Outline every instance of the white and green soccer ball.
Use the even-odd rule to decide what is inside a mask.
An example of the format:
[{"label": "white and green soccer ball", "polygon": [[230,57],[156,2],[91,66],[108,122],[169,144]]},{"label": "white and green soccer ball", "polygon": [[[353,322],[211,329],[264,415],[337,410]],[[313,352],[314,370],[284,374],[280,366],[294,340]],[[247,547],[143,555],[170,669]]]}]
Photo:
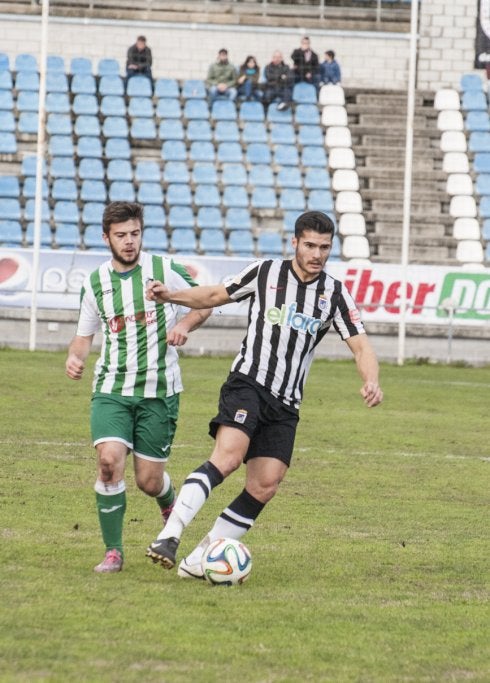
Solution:
[{"label": "white and green soccer ball", "polygon": [[201,563],[205,579],[212,585],[224,585],[228,586],[241,584],[248,579],[252,568],[252,560],[251,553],[245,545],[237,540],[229,538],[221,538],[212,542],[205,551],[202,558]]}]

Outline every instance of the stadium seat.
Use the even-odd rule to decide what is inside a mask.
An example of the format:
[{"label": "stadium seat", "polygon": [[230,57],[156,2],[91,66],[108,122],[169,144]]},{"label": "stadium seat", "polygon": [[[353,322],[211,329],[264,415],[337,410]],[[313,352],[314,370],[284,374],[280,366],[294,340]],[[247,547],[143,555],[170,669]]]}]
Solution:
[{"label": "stadium seat", "polygon": [[100,109],[100,113],[105,117],[125,117],[127,112],[126,111],[126,106],[125,101],[123,97],[119,95],[106,95],[101,98]]},{"label": "stadium seat", "polygon": [[[473,195],[473,184],[470,175],[460,175],[457,179],[457,184],[455,181],[453,190],[456,190],[456,185],[461,188],[458,192],[448,192],[448,194],[452,194]],[[476,183],[475,187],[477,195],[490,195],[490,174],[479,174],[476,179]],[[448,177],[448,186],[449,184],[449,180],[451,176]]]},{"label": "stadium seat", "polygon": [[177,205],[188,206],[192,206],[192,195],[189,185],[182,183],[176,183],[174,184],[169,184],[166,190],[166,201],[169,206]]},{"label": "stadium seat", "polygon": [[189,159],[195,162],[199,161],[206,162],[214,162],[215,158],[215,152],[213,144],[211,142],[199,141],[195,141],[191,143],[189,151]]},{"label": "stadium seat", "polygon": [[294,116],[295,123],[298,125],[320,125],[320,113],[317,104],[298,104],[295,109]]},{"label": "stadium seat", "polygon": [[20,193],[20,186],[19,181],[17,176],[13,175],[5,175],[0,177],[0,197],[5,197],[18,198]]},{"label": "stadium seat", "polygon": [[281,190],[279,201],[279,207],[285,211],[303,211],[306,207],[304,194],[302,190],[291,188],[285,188]]},{"label": "stadium seat", "polygon": [[[490,220],[488,219],[487,219],[483,221],[482,232],[482,237],[486,242],[490,241]],[[464,220],[462,219],[456,219],[459,220]]]},{"label": "stadium seat", "polygon": [[200,120],[193,120],[189,121],[186,130],[186,135],[187,139],[191,142],[196,141],[203,141],[208,142],[212,141],[212,132],[210,124],[208,120],[198,119]]},{"label": "stadium seat", "polygon": [[[40,227],[41,228],[40,235],[40,247],[51,247],[53,242],[53,234],[51,230],[50,226],[47,220],[42,220]],[[26,227],[26,242],[29,246],[33,244],[34,240],[34,221],[29,221]]]},{"label": "stadium seat", "polygon": [[180,119],[182,114],[179,100],[174,98],[162,98],[157,101],[156,116],[160,119]]},{"label": "stadium seat", "polygon": [[250,214],[246,208],[230,207],[225,214],[225,229],[229,231],[241,230],[250,231],[252,227]]},{"label": "stadium seat", "polygon": [[172,78],[158,78],[155,82],[154,94],[156,98],[173,98],[178,99],[180,95],[179,85],[177,80]]},{"label": "stadium seat", "polygon": [[18,198],[8,198],[2,197],[0,200],[0,221],[8,220],[19,221],[21,218],[21,214],[20,203]]},{"label": "stadium seat", "polygon": [[12,111],[14,107],[14,104],[11,90],[0,90],[0,110]]},{"label": "stadium seat", "polygon": [[257,239],[257,249],[261,257],[283,257],[283,241],[281,235],[276,232],[259,232]]},{"label": "stadium seat", "polygon": [[203,185],[196,185],[194,192],[194,203],[196,207],[219,207],[221,204],[221,198],[217,186],[206,184]]},{"label": "stadium seat", "polygon": [[218,144],[217,154],[217,158],[218,162],[223,163],[241,163],[243,160],[243,156],[242,149],[240,143],[236,142],[223,142]]},{"label": "stadium seat", "polygon": [[48,145],[48,149],[50,156],[66,156],[73,157],[74,151],[73,142],[71,136],[66,136],[54,135],[50,137]]},{"label": "stadium seat", "polygon": [[9,247],[17,247],[22,245],[23,238],[21,222],[17,220],[4,220],[0,219],[0,244]]},{"label": "stadium seat", "polygon": [[98,180],[83,180],[80,189],[80,198],[82,201],[105,202],[107,197],[106,187],[104,181]]},{"label": "stadium seat", "polygon": [[258,210],[265,209],[275,209],[277,206],[277,199],[275,189],[271,187],[259,186],[253,189],[251,197],[251,207]]},{"label": "stadium seat", "polygon": [[162,189],[160,183],[142,182],[139,186],[137,196],[137,202],[144,204],[163,204],[164,198]]},{"label": "stadium seat", "polygon": [[222,165],[221,180],[224,185],[241,185],[245,186],[247,183],[247,173],[244,165],[240,163],[226,163]]},{"label": "stadium seat", "polygon": [[133,177],[132,167],[130,161],[126,159],[115,158],[110,160],[107,165],[107,179],[110,181],[131,181]]},{"label": "stadium seat", "polygon": [[81,180],[91,179],[92,180],[104,180],[105,174],[104,167],[100,159],[90,158],[81,158],[78,169],[79,176]]},{"label": "stadium seat", "polygon": [[113,95],[124,96],[124,84],[123,80],[120,76],[114,75],[105,75],[100,78],[98,88],[100,96]]},{"label": "stadium seat", "polygon": [[136,195],[134,187],[132,182],[128,181],[114,181],[110,183],[109,188],[108,196],[110,201],[135,201]]},{"label": "stadium seat", "polygon": [[150,118],[134,118],[131,124],[130,133],[132,140],[156,140],[157,136],[157,132],[154,120]]},{"label": "stadium seat", "polygon": [[[473,165],[474,171],[477,173],[490,173],[490,152],[482,152],[474,154]],[[468,165],[465,170],[458,170],[453,172],[469,172]],[[466,160],[467,158],[465,154]]]},{"label": "stadium seat", "polygon": [[[38,127],[38,114],[33,112],[22,112],[19,116],[17,129],[19,134],[33,135],[37,135]],[[3,125],[7,127],[8,123],[8,118]],[[6,114],[11,112],[2,112]],[[0,120],[3,118],[0,114]],[[12,120],[12,124],[15,125],[13,121]],[[2,125],[2,123],[0,123],[0,128]],[[7,132],[13,132],[11,131],[4,131]]]},{"label": "stadium seat", "polygon": [[153,104],[151,98],[147,97],[131,97],[128,108],[128,115],[133,118],[153,118],[154,114]]},{"label": "stadium seat", "polygon": [[51,192],[51,197],[55,200],[77,201],[78,195],[78,191],[75,179],[63,178],[58,178],[53,181]]},{"label": "stadium seat", "polygon": [[254,164],[250,166],[248,181],[252,187],[256,187],[260,186],[267,187],[274,187],[274,175],[270,166],[261,164]]},{"label": "stadium seat", "polygon": [[465,111],[473,111],[478,110],[483,111],[487,111],[488,105],[486,95],[481,91],[470,90],[463,93],[461,101],[461,109]]},{"label": "stadium seat", "polygon": [[182,88],[182,96],[184,100],[191,99],[205,99],[207,96],[206,86],[204,81],[200,79],[189,79],[183,81]]},{"label": "stadium seat", "polygon": [[162,158],[166,161],[185,161],[187,158],[187,152],[185,144],[183,141],[173,140],[165,140],[162,145],[161,154]]},{"label": "stadium seat", "polygon": [[335,208],[338,214],[347,213],[362,213],[362,199],[359,192],[349,191],[341,191],[337,193],[335,201]]},{"label": "stadium seat", "polygon": [[141,182],[160,182],[161,178],[159,162],[148,160],[141,160],[136,163],[135,172],[135,177],[136,181]]},{"label": "stadium seat", "polygon": [[[321,211],[325,213],[333,212],[334,208],[333,199],[330,190],[313,189],[309,193],[307,201],[307,209],[311,211]],[[352,211],[354,214],[355,210]]]},{"label": "stadium seat", "polygon": [[464,264],[474,263],[476,264],[483,263],[484,259],[483,247],[480,241],[474,240],[460,240],[457,245],[456,250],[456,260]]},{"label": "stadium seat", "polygon": [[[45,102],[46,112],[50,113],[63,114],[70,114],[70,104],[69,95],[66,93],[47,93]],[[37,108],[34,110],[37,111]],[[36,96],[37,99],[37,93]]]},{"label": "stadium seat", "polygon": [[[35,221],[35,199],[28,199],[25,204],[24,211],[24,216],[25,220],[30,221]],[[41,220],[49,223],[50,217],[50,212],[49,205],[48,201],[43,199],[41,205]]]},{"label": "stadium seat", "polygon": [[342,255],[347,259],[370,259],[370,250],[367,238],[363,235],[348,235],[343,238],[342,247]]},{"label": "stadium seat", "polygon": [[[14,115],[12,111],[4,111],[0,111],[0,133],[9,132],[15,132],[16,126]],[[37,115],[33,115],[29,112],[25,112],[20,115],[23,116],[33,116],[33,119],[36,123],[35,131],[37,131]],[[19,124],[19,132],[32,132],[29,130],[22,130],[26,127]]]},{"label": "stadium seat", "polygon": [[105,146],[105,154],[106,158],[111,159],[131,159],[131,152],[128,140],[123,138],[107,138]]},{"label": "stadium seat", "polygon": [[490,131],[490,118],[487,111],[468,111],[465,122],[466,128],[469,132],[476,131],[486,132]]},{"label": "stadium seat", "polygon": [[468,90],[476,90],[480,91],[483,89],[483,85],[481,77],[479,74],[471,74],[467,73],[462,75],[460,79],[460,86],[462,91],[464,92]]},{"label": "stadium seat", "polygon": [[46,62],[46,68],[48,72],[58,72],[65,73],[65,65],[64,58],[59,55],[48,55]]},{"label": "stadium seat", "polygon": [[1,52],[0,53],[0,71],[6,71],[10,70],[10,60],[8,54]]},{"label": "stadium seat", "polygon": [[317,94],[315,86],[309,83],[303,82],[298,82],[293,87],[292,98],[294,102],[299,104],[302,103],[317,103]]},{"label": "stadium seat", "polygon": [[84,136],[91,136],[96,137],[100,136],[101,131],[99,121],[99,119],[95,116],[80,115],[76,117],[74,129],[75,134],[79,137]]},{"label": "stadium seat", "polygon": [[[33,154],[25,155],[22,160],[21,167],[21,176],[35,176],[37,172],[37,156]],[[46,162],[43,158],[42,165],[42,175],[45,176],[47,168],[46,166]]]},{"label": "stadium seat", "polygon": [[183,141],[184,139],[184,130],[183,125],[180,119],[163,119],[160,123],[158,132],[159,136],[162,141],[172,140]]},{"label": "stadium seat", "polygon": [[292,124],[284,123],[271,123],[269,134],[271,144],[276,145],[296,145],[296,135]]},{"label": "stadium seat", "polygon": [[340,235],[366,235],[366,225],[364,216],[360,213],[343,213],[340,217],[338,230]]},{"label": "stadium seat", "polygon": [[132,77],[127,80],[126,95],[129,97],[146,97],[151,98],[153,94],[152,89],[152,84],[149,78],[143,75],[139,76],[138,75]]},{"label": "stadium seat", "polygon": [[313,189],[330,189],[330,176],[325,168],[315,167],[308,167],[305,169],[304,184],[305,188],[310,190]]},{"label": "stadium seat", "polygon": [[298,136],[297,140],[299,145],[304,146],[309,146],[318,145],[323,146],[324,142],[324,138],[323,129],[318,125],[300,125],[299,127]]},{"label": "stadium seat", "polygon": [[56,223],[78,223],[80,217],[78,207],[76,201],[67,201],[61,200],[55,202],[53,213],[53,218]]},{"label": "stadium seat", "polygon": [[190,99],[185,102],[183,110],[183,118],[188,121],[193,120],[209,120],[210,113],[208,105],[207,100],[199,99]]},{"label": "stadium seat", "polygon": [[449,211],[450,215],[456,218],[461,217],[467,217],[472,218],[477,216],[477,211],[475,199],[471,196],[457,195],[451,198]]},{"label": "stadium seat", "polygon": [[197,213],[196,224],[199,229],[204,229],[223,230],[223,218],[220,209],[215,206],[201,206]]},{"label": "stadium seat", "polygon": [[78,116],[79,115],[89,115],[96,116],[99,112],[99,108],[97,100],[95,95],[76,94],[74,98],[72,106],[73,113]]},{"label": "stadium seat", "polygon": [[[468,144],[469,151],[474,152],[490,152],[490,132],[482,132],[476,131],[470,133]],[[454,150],[457,151],[464,151],[462,150]]]},{"label": "stadium seat", "polygon": [[39,93],[32,91],[22,91],[18,93],[16,105],[19,112],[38,112],[39,104]]},{"label": "stadium seat", "polygon": [[16,55],[14,63],[14,70],[17,72],[38,72],[38,66],[36,57],[31,54],[21,53]]},{"label": "stadium seat", "polygon": [[246,149],[246,161],[250,164],[259,164],[266,165],[271,163],[272,158],[270,149],[268,145],[264,143],[250,143]]},{"label": "stadium seat", "polygon": [[252,143],[267,143],[268,141],[267,131],[264,122],[248,121],[244,124],[241,136],[242,142],[247,144]]},{"label": "stadium seat", "polygon": [[285,211],[283,215],[283,228],[284,232],[289,233],[294,233],[294,229],[296,220],[302,213],[302,211],[294,210],[292,211]]},{"label": "stadium seat", "polygon": [[68,83],[68,79],[64,73],[54,72],[47,72],[46,77],[46,91],[49,93],[68,93],[69,89]]},{"label": "stadium seat", "polygon": [[153,251],[166,252],[168,249],[168,237],[165,231],[160,227],[146,226],[143,232],[143,248],[146,250]]},{"label": "stadium seat", "polygon": [[125,117],[113,116],[109,116],[104,119],[102,129],[102,133],[105,138],[121,138],[125,139],[129,136],[129,131],[127,121]]},{"label": "stadium seat", "polygon": [[216,121],[219,120],[237,120],[237,112],[236,108],[235,103],[229,100],[225,99],[218,99],[213,102],[211,109],[211,118]]},{"label": "stadium seat", "polygon": [[437,91],[435,95],[434,102],[434,108],[439,111],[447,109],[460,110],[460,99],[458,91],[454,89],[448,88],[442,88]]},{"label": "stadium seat", "polygon": [[[190,174],[186,162],[178,161],[170,161],[165,164],[163,174],[163,178],[166,183],[188,183],[190,179]],[[156,180],[156,178],[152,178],[152,180]],[[150,161],[145,163],[151,163]]]},{"label": "stadium seat", "polygon": [[[482,219],[486,219],[490,218],[490,197],[486,196],[481,197],[478,209],[478,214]],[[453,215],[456,217],[465,217],[472,218],[476,216],[476,214],[472,214],[472,207],[471,202],[465,206],[460,207],[460,206],[455,207]],[[472,198],[467,197],[463,197],[462,199],[471,200]],[[459,210],[459,215],[456,215],[456,210]],[[451,201],[458,198],[457,197],[453,197]]]},{"label": "stadium seat", "polygon": [[265,118],[264,113],[264,108],[261,102],[251,101],[246,101],[241,103],[239,111],[239,119],[244,122],[263,122]]},{"label": "stadium seat", "polygon": [[344,90],[340,84],[327,84],[320,87],[319,98],[319,104],[323,106],[328,105],[345,106],[345,97]]},{"label": "stadium seat", "polygon": [[325,136],[325,143],[328,148],[337,147],[343,147],[352,148],[352,137],[349,128],[342,126],[332,126],[327,129]]},{"label": "stadium seat", "polygon": [[226,244],[223,231],[219,229],[205,228],[200,231],[199,244],[200,251],[207,255],[225,256],[226,250]]},{"label": "stadium seat", "polygon": [[[301,155],[301,162],[304,167],[319,167],[326,168],[327,164],[327,156],[324,148],[319,146],[307,146],[302,148]],[[353,156],[352,150],[349,150],[352,155]]]},{"label": "stadium seat", "polygon": [[119,63],[116,59],[112,58],[102,58],[98,60],[97,69],[97,74],[102,77],[108,75],[120,75],[120,68]]},{"label": "stadium seat", "polygon": [[283,144],[279,145],[276,145],[274,151],[274,161],[275,165],[280,166],[298,166],[300,162],[299,158],[298,149],[295,145],[290,145]]},{"label": "stadium seat", "polygon": [[159,205],[146,205],[144,208],[144,218],[146,227],[154,227],[163,228],[166,223],[166,215],[163,207]]},{"label": "stadium seat", "polygon": [[[449,130],[460,131],[464,130],[464,123],[463,116],[461,111],[451,110],[443,110],[439,112],[437,119],[437,126],[438,130],[444,131]],[[470,113],[476,113],[475,111]]]},{"label": "stadium seat", "polygon": [[454,221],[453,228],[453,237],[458,240],[466,239],[475,240],[480,240],[480,227],[477,218],[458,218]]},{"label": "stadium seat", "polygon": [[171,247],[173,251],[182,254],[196,254],[196,237],[193,229],[183,229],[172,232],[171,237]]},{"label": "stadium seat", "polygon": [[195,162],[192,171],[192,181],[196,184],[216,184],[218,181],[217,172],[214,163],[208,162]]},{"label": "stadium seat", "polygon": [[303,185],[303,180],[299,168],[292,166],[285,166],[280,168],[277,174],[276,185],[277,183],[278,188],[287,188],[300,189]]},{"label": "stadium seat", "polygon": [[49,172],[52,178],[65,178],[76,179],[76,170],[74,160],[72,156],[51,156]]},{"label": "stadium seat", "polygon": [[11,91],[13,87],[13,83],[12,76],[10,72],[11,71],[0,71],[0,89],[3,90],[7,90]]},{"label": "stadium seat", "polygon": [[251,234],[249,231],[241,230],[230,232],[228,239],[228,248],[234,255],[238,256],[255,257],[255,249],[253,239]]},{"label": "stadium seat", "polygon": [[239,142],[240,136],[237,123],[236,121],[221,120],[216,122],[214,133],[214,138],[217,143],[226,142]]},{"label": "stadium seat", "polygon": [[173,206],[169,208],[168,219],[168,225],[172,230],[176,230],[190,228],[194,228],[194,217],[192,208],[189,206]]},{"label": "stadium seat", "polygon": [[[36,178],[33,176],[26,178],[23,185],[22,190],[22,196],[25,198],[34,198],[36,195]],[[48,184],[46,178],[43,177],[41,187],[41,195],[44,199],[48,198],[49,194],[49,189]]]},{"label": "stadium seat", "polygon": [[[105,204],[101,203],[91,202],[87,202],[83,205],[82,214],[82,222],[86,225],[97,224],[101,227],[103,214],[105,208]],[[99,226],[99,231],[102,232],[101,228]]]},{"label": "stadium seat", "polygon": [[87,224],[83,234],[83,242],[86,248],[101,249],[105,249],[106,245],[103,239],[102,233],[102,229],[98,223],[94,224]]},{"label": "stadium seat", "polygon": [[77,153],[80,158],[84,157],[99,158],[99,159],[103,157],[102,145],[99,137],[84,136],[79,138],[78,137],[77,148]]},{"label": "stadium seat", "polygon": [[293,119],[292,110],[290,109],[283,110],[279,110],[275,104],[271,104],[267,109],[266,120],[270,123],[292,123]]},{"label": "stadium seat", "polygon": [[246,187],[229,185],[224,188],[222,198],[222,203],[225,208],[235,207],[238,208],[247,208],[249,204],[248,194],[245,188]]},{"label": "stadium seat", "polygon": [[[349,169],[351,170],[355,168],[355,158],[353,150],[349,148],[332,148],[329,152],[328,163],[329,167],[334,170],[339,169]],[[309,159],[307,164],[304,159],[304,149],[303,152],[303,165],[313,165]],[[308,148],[311,149],[316,149],[320,150],[322,148],[319,147],[315,148]]]},{"label": "stadium seat", "polygon": [[[456,152],[448,152],[444,154],[443,161],[443,171],[446,173],[469,173],[469,161],[466,153]],[[485,153],[480,154],[475,154],[474,161],[475,171],[479,172],[486,167],[490,173],[490,154],[488,154],[488,167],[484,163],[482,164],[483,168],[477,168],[477,159],[481,159],[486,156]]]},{"label": "stadium seat", "polygon": [[97,91],[97,87],[95,78],[93,75],[86,73],[77,73],[72,77],[70,85],[70,89],[73,94],[80,94],[95,95]]},{"label": "stadium seat", "polygon": [[15,90],[20,91],[30,91],[39,92],[39,75],[35,72],[17,72],[15,79]]},{"label": "stadium seat", "polygon": [[80,246],[80,232],[77,224],[71,223],[60,223],[55,226],[55,244],[60,248],[68,248],[75,249]]},{"label": "stadium seat", "polygon": [[332,189],[337,192],[344,191],[351,191],[358,192],[360,187],[359,176],[355,170],[347,169],[338,169],[334,171],[332,179]]},{"label": "stadium seat", "polygon": [[17,143],[16,138],[14,133],[9,133],[8,132],[0,134],[0,154],[15,154],[17,151]]},{"label": "stadium seat", "polygon": [[[453,173],[448,175],[446,183],[446,193],[451,196],[456,195],[473,195],[473,182],[470,174]],[[476,189],[478,194],[490,194],[490,174],[482,174],[477,176]]]},{"label": "stadium seat", "polygon": [[72,75],[83,74],[92,74],[92,63],[90,59],[82,57],[76,57],[71,59],[70,66],[70,72]]},{"label": "stadium seat", "polygon": [[332,126],[341,127],[348,127],[348,118],[346,108],[341,106],[333,105],[328,105],[323,108],[321,116],[321,122],[324,126],[328,127]]}]

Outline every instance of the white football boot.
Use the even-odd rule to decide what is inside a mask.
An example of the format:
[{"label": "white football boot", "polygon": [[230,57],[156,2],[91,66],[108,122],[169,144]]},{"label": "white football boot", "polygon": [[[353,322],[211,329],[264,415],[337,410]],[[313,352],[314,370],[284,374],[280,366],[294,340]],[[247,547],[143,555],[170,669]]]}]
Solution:
[{"label": "white football boot", "polygon": [[192,564],[187,562],[187,558],[184,558],[180,563],[178,567],[177,573],[179,577],[186,578],[192,578],[196,579],[205,580],[204,574],[200,562]]}]

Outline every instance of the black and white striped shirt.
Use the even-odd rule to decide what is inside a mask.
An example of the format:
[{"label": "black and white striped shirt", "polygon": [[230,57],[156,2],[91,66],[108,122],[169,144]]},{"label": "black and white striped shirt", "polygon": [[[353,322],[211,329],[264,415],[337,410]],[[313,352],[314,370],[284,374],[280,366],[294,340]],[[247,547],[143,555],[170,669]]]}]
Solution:
[{"label": "black and white striped shirt", "polygon": [[240,301],[250,297],[247,332],[238,354],[234,360],[231,370],[248,376],[264,387],[285,404],[298,408],[302,399],[304,385],[312,362],[315,348],[332,324],[343,340],[364,332],[364,327],[354,302],[345,285],[324,272],[312,281],[305,283],[300,280],[294,271],[290,260],[268,260],[251,263],[236,276],[228,278],[224,283],[228,294],[233,301]]}]

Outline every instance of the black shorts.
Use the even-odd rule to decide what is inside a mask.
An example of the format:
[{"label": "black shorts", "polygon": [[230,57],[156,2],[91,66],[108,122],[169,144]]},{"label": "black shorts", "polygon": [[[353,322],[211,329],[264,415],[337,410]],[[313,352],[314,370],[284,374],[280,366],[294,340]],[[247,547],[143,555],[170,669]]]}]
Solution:
[{"label": "black shorts", "polygon": [[247,434],[250,438],[250,444],[244,462],[255,457],[272,457],[280,460],[289,466],[292,456],[297,425],[299,420],[299,415],[296,409],[287,406],[273,396],[265,389],[253,380],[239,373],[231,373],[222,387],[219,399],[219,414],[211,420],[209,427],[209,434],[215,439],[219,425],[225,425],[239,429]]}]

